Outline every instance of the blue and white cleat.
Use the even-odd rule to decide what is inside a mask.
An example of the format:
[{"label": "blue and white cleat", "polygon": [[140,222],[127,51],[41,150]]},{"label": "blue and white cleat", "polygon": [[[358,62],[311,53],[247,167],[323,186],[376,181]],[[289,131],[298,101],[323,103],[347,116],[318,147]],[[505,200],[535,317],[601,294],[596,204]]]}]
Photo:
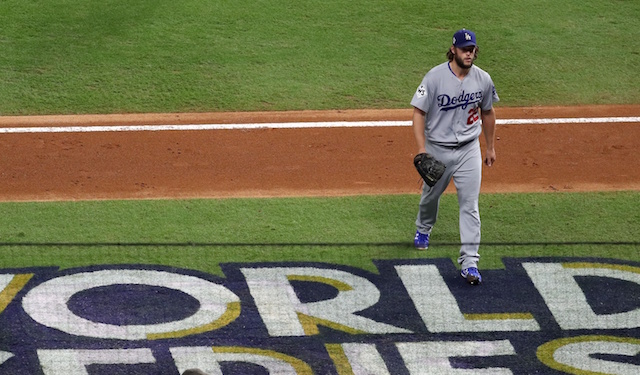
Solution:
[{"label": "blue and white cleat", "polygon": [[192,369],[188,369],[183,372],[182,375],[207,375],[206,373],[199,369],[194,368]]},{"label": "blue and white cleat", "polygon": [[463,269],[461,272],[461,276],[466,279],[467,282],[472,285],[479,285],[482,281],[482,277],[479,271],[476,267],[468,267],[470,268]]},{"label": "blue and white cleat", "polygon": [[420,250],[424,250],[428,249],[429,243],[429,239],[430,235],[421,233],[417,230],[414,239],[414,245],[416,249]]}]

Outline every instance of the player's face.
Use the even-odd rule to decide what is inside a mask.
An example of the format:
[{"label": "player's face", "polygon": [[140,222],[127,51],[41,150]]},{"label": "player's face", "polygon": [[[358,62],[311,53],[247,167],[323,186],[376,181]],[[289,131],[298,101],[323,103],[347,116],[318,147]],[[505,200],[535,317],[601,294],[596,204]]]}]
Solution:
[{"label": "player's face", "polygon": [[461,48],[454,47],[454,58],[457,65],[464,69],[468,69],[472,66],[475,59],[475,55],[476,47],[474,46],[469,46]]}]

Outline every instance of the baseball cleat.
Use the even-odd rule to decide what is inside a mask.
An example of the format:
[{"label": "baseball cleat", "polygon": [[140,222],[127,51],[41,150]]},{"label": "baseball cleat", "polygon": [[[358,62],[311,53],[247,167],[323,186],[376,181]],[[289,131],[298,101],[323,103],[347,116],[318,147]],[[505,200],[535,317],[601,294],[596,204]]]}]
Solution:
[{"label": "baseball cleat", "polygon": [[424,250],[428,249],[429,243],[429,239],[430,235],[421,233],[417,230],[414,239],[414,245],[416,249],[420,250]]},{"label": "baseball cleat", "polygon": [[476,267],[468,267],[470,268],[463,269],[461,272],[461,276],[466,279],[467,282],[472,285],[478,285],[482,282],[482,278],[481,275]]},{"label": "baseball cleat", "polygon": [[195,369],[189,369],[183,372],[182,375],[207,375],[206,373],[201,370],[197,369],[193,368]]}]

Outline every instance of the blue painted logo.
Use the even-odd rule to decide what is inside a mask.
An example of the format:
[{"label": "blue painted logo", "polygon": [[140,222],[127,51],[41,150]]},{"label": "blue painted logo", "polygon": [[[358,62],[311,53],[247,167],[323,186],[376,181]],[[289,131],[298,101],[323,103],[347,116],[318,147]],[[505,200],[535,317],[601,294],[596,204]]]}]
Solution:
[{"label": "blue painted logo", "polygon": [[103,266],[64,270],[51,267],[0,271],[0,374],[90,375],[107,374],[178,374],[195,366],[210,374],[441,374],[445,373],[540,374],[638,374],[640,363],[640,264],[606,259],[504,259],[504,270],[483,270],[484,285],[471,288],[459,276],[459,272],[450,259],[375,261],[378,272],[324,263],[266,263],[222,265],[224,278],[192,270],[145,265]]}]

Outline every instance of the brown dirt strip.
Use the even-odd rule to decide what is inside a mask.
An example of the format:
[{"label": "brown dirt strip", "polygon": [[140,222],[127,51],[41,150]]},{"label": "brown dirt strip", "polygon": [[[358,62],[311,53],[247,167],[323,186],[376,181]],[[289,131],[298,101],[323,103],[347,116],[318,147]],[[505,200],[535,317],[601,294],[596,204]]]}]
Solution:
[{"label": "brown dirt strip", "polygon": [[[0,201],[118,199],[197,198],[299,196],[318,196],[419,193],[419,177],[413,169],[412,158],[416,150],[410,127],[375,127],[369,128],[266,129],[193,131],[0,134],[0,146],[3,151],[0,174]],[[528,192],[640,190],[640,159],[637,155],[640,123],[603,123],[599,124],[499,125],[497,129],[497,163],[484,171],[482,192],[486,193],[499,192]],[[189,124],[271,123],[276,122],[411,120],[411,109],[396,110],[365,110],[168,114],[124,114],[108,115],[0,117],[0,127]],[[608,105],[600,106],[497,108],[498,119],[575,117],[640,117],[640,105]]]}]

